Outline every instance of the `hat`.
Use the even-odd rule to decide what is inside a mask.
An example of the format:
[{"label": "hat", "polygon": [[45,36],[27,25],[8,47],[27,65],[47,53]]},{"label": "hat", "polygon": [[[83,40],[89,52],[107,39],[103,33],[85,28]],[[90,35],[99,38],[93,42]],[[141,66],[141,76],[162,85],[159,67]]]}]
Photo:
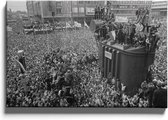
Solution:
[{"label": "hat", "polygon": [[19,54],[24,52],[24,50],[19,50],[18,53]]},{"label": "hat", "polygon": [[69,80],[73,80],[73,75],[70,73],[65,73],[65,78]]},{"label": "hat", "polygon": [[158,81],[155,77],[153,80],[154,84],[155,83]]},{"label": "hat", "polygon": [[153,88],[154,86],[155,85],[151,82],[152,83],[148,83],[148,88]]},{"label": "hat", "polygon": [[162,83],[159,79],[157,82],[157,86],[160,87],[162,86]]},{"label": "hat", "polygon": [[147,88],[147,82],[145,81],[141,83],[141,88]]}]

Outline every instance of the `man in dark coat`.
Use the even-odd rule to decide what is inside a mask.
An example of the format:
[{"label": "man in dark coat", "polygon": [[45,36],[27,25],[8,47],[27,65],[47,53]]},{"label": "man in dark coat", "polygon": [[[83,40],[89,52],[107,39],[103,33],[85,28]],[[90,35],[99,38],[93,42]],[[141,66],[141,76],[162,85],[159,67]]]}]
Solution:
[{"label": "man in dark coat", "polygon": [[149,103],[149,107],[152,107],[153,95],[154,92],[156,88],[155,87],[153,83],[151,81],[149,84],[148,82],[148,87],[146,91],[145,90],[145,95],[148,99]]},{"label": "man in dark coat", "polygon": [[153,76],[152,78],[153,70],[152,72],[152,68],[151,65],[148,69],[148,70],[146,77],[146,81],[149,82],[147,83],[152,82]]},{"label": "man in dark coat", "polygon": [[99,5],[97,8],[97,19],[100,19],[101,15],[101,10],[100,12],[101,9]]},{"label": "man in dark coat", "polygon": [[123,44],[125,39],[125,35],[122,29],[123,29],[123,25],[122,27],[121,23],[117,34],[117,40],[119,44]]},{"label": "man in dark coat", "polygon": [[105,7],[101,8],[100,12],[101,10],[101,19],[104,19],[105,12],[105,8],[103,8]]},{"label": "man in dark coat", "polygon": [[95,16],[94,16],[96,20],[98,17],[98,6],[96,6],[95,11]]},{"label": "man in dark coat", "polygon": [[136,26],[133,24],[131,24],[129,28],[129,34],[130,38],[129,36],[130,40],[130,43],[133,44],[133,39],[135,35],[136,31],[135,32]]},{"label": "man in dark coat", "polygon": [[160,81],[157,83],[158,89],[155,90],[153,94],[153,106],[157,108],[166,108],[167,106],[167,89],[163,89],[162,87],[162,83]]}]

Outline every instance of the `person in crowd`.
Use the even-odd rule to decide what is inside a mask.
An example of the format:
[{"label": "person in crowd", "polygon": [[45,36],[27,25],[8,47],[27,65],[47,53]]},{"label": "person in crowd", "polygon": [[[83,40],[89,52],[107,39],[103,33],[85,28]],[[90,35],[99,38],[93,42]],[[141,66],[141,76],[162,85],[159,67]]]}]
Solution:
[{"label": "person in crowd", "polygon": [[152,39],[149,33],[147,36],[146,42],[145,40],[146,51],[150,51],[151,47],[151,41]]},{"label": "person in crowd", "polygon": [[101,15],[101,10],[100,12],[101,9],[99,5],[97,8],[97,19],[100,19]]},{"label": "person in crowd", "polygon": [[104,20],[105,14],[105,8],[103,6],[100,11],[101,13],[101,19]]},{"label": "person in crowd", "polygon": [[135,36],[136,30],[135,32],[136,26],[134,24],[130,24],[129,27],[129,38],[130,44],[133,44],[133,39]]},{"label": "person in crowd", "polygon": [[167,89],[161,88],[164,87],[163,84],[164,86],[163,82],[162,82],[158,80],[157,83],[157,89],[154,91],[153,96],[153,102],[152,100],[153,104],[153,107],[158,108],[166,108],[167,106]]},{"label": "person in crowd", "polygon": [[141,88],[139,90],[139,95],[138,93],[139,98],[144,98],[145,96],[145,92],[147,89],[148,85],[146,81],[145,81],[141,83]]},{"label": "person in crowd", "polygon": [[122,44],[123,44],[125,39],[125,35],[122,29],[123,27],[121,23],[119,26],[119,31],[118,29],[117,34],[116,37],[117,35],[116,41],[117,39],[117,43]]},{"label": "person in crowd", "polygon": [[94,18],[97,19],[98,17],[98,6],[96,4],[95,10],[95,14]]},{"label": "person in crowd", "polygon": [[152,74],[153,74],[152,66],[149,66],[146,77],[146,81],[149,83],[150,82],[152,82],[153,78]]},{"label": "person in crowd", "polygon": [[158,34],[157,33],[157,28],[160,26],[150,26],[149,30],[149,34],[148,32],[146,42],[146,47],[147,51],[155,50],[157,47],[157,43],[159,40],[160,39]]},{"label": "person in crowd", "polygon": [[26,64],[25,60],[24,51],[23,50],[19,50],[18,53],[18,60],[21,64],[20,65],[20,70],[21,74],[24,74],[26,69]]},{"label": "person in crowd", "polygon": [[152,105],[153,99],[153,94],[156,88],[152,82],[149,82],[147,88],[147,90],[145,92],[145,96],[147,97],[148,101],[149,102],[148,107],[153,107],[153,103]]},{"label": "person in crowd", "polygon": [[110,21],[114,22],[115,20],[115,16],[113,12],[111,10],[110,15]]}]

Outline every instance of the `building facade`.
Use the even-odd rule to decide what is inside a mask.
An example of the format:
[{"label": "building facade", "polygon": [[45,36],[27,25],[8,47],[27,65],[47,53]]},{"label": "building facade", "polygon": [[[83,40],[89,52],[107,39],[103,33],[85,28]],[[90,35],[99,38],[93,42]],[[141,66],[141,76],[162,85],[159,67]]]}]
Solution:
[{"label": "building facade", "polygon": [[86,21],[89,25],[90,20],[94,17],[94,10],[96,6],[97,5],[104,6],[105,4],[105,2],[103,1],[27,1],[26,5],[27,5],[28,16],[32,19],[39,20],[47,21],[45,20],[63,21],[75,20],[81,23],[83,23],[83,21]]},{"label": "building facade", "polygon": [[105,6],[105,1],[72,1],[72,17],[73,19],[82,23],[82,21],[85,21],[89,24],[91,20],[92,19],[94,18],[95,10],[96,6],[103,6],[101,7]]},{"label": "building facade", "polygon": [[152,12],[152,16],[157,17],[166,17],[167,15],[167,1],[153,1],[152,4],[152,8],[151,6]]},{"label": "building facade", "polygon": [[28,14],[29,17],[35,20],[50,20],[50,19],[54,20],[56,17],[58,20],[62,18],[63,19],[70,17],[71,17],[71,6],[68,5],[72,2],[68,1],[63,1],[65,2],[59,1],[28,1],[26,2]]},{"label": "building facade", "polygon": [[141,7],[145,8],[147,7],[150,11],[151,9],[152,1],[147,1],[143,0],[139,1],[135,1],[129,0],[131,1],[124,1],[115,0],[111,1],[107,1],[107,4],[110,4],[110,8],[116,16],[125,16],[129,17],[133,18],[131,17],[136,17],[135,14],[135,13],[138,8],[143,8]]}]

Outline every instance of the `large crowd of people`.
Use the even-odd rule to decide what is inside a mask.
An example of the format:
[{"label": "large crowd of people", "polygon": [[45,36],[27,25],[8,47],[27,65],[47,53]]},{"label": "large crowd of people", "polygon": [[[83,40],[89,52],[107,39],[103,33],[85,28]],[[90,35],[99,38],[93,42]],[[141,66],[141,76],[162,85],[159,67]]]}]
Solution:
[{"label": "large crowd of people", "polygon": [[[116,91],[114,83],[108,79],[104,79],[100,80],[101,76],[100,75],[99,69],[97,69],[97,59],[92,55],[89,56],[85,55],[83,57],[79,58],[74,54],[69,51],[67,52],[57,49],[57,51],[53,51],[49,53],[44,56],[44,62],[42,66],[43,70],[42,70],[38,79],[34,80],[28,77],[27,73],[20,72],[25,75],[23,75],[16,78],[12,82],[7,84],[9,88],[7,88],[7,96],[6,103],[8,107],[17,107],[21,106],[30,107],[66,107],[64,106],[73,107],[93,107],[97,106],[104,107],[166,107],[166,102],[167,88],[163,88],[166,84],[160,81],[143,82],[140,89],[138,93],[132,97],[128,96],[124,93],[124,86],[121,91]],[[92,77],[92,73],[98,73],[93,76]]]},{"label": "large crowd of people", "polygon": [[[75,31],[64,31],[53,34],[54,33],[48,34],[48,41],[45,35],[36,35],[34,38],[32,34],[28,35],[20,34],[10,33],[7,34],[8,41],[7,54],[7,60],[6,93],[6,106],[9,107],[166,107],[167,95],[167,85],[166,87],[167,78],[160,79],[159,77],[153,76],[153,68],[149,70],[149,73],[146,81],[144,81],[136,94],[132,96],[127,95],[124,91],[127,86],[122,85],[122,87],[120,91],[116,89],[115,83],[115,79],[107,78],[102,78],[100,70],[98,64],[98,60],[96,43],[91,32],[87,30],[79,30]],[[25,50],[20,52],[26,52],[17,58],[20,63],[25,64],[21,67],[16,65],[14,60],[13,61],[11,56],[18,55],[17,51],[21,49]],[[164,41],[159,41],[160,46],[159,51],[162,47]],[[163,61],[161,64],[165,63],[166,59],[162,57]],[[165,51],[166,50],[160,51],[159,55]],[[155,56],[160,62],[160,57]],[[162,65],[157,65],[161,68]]]}]

